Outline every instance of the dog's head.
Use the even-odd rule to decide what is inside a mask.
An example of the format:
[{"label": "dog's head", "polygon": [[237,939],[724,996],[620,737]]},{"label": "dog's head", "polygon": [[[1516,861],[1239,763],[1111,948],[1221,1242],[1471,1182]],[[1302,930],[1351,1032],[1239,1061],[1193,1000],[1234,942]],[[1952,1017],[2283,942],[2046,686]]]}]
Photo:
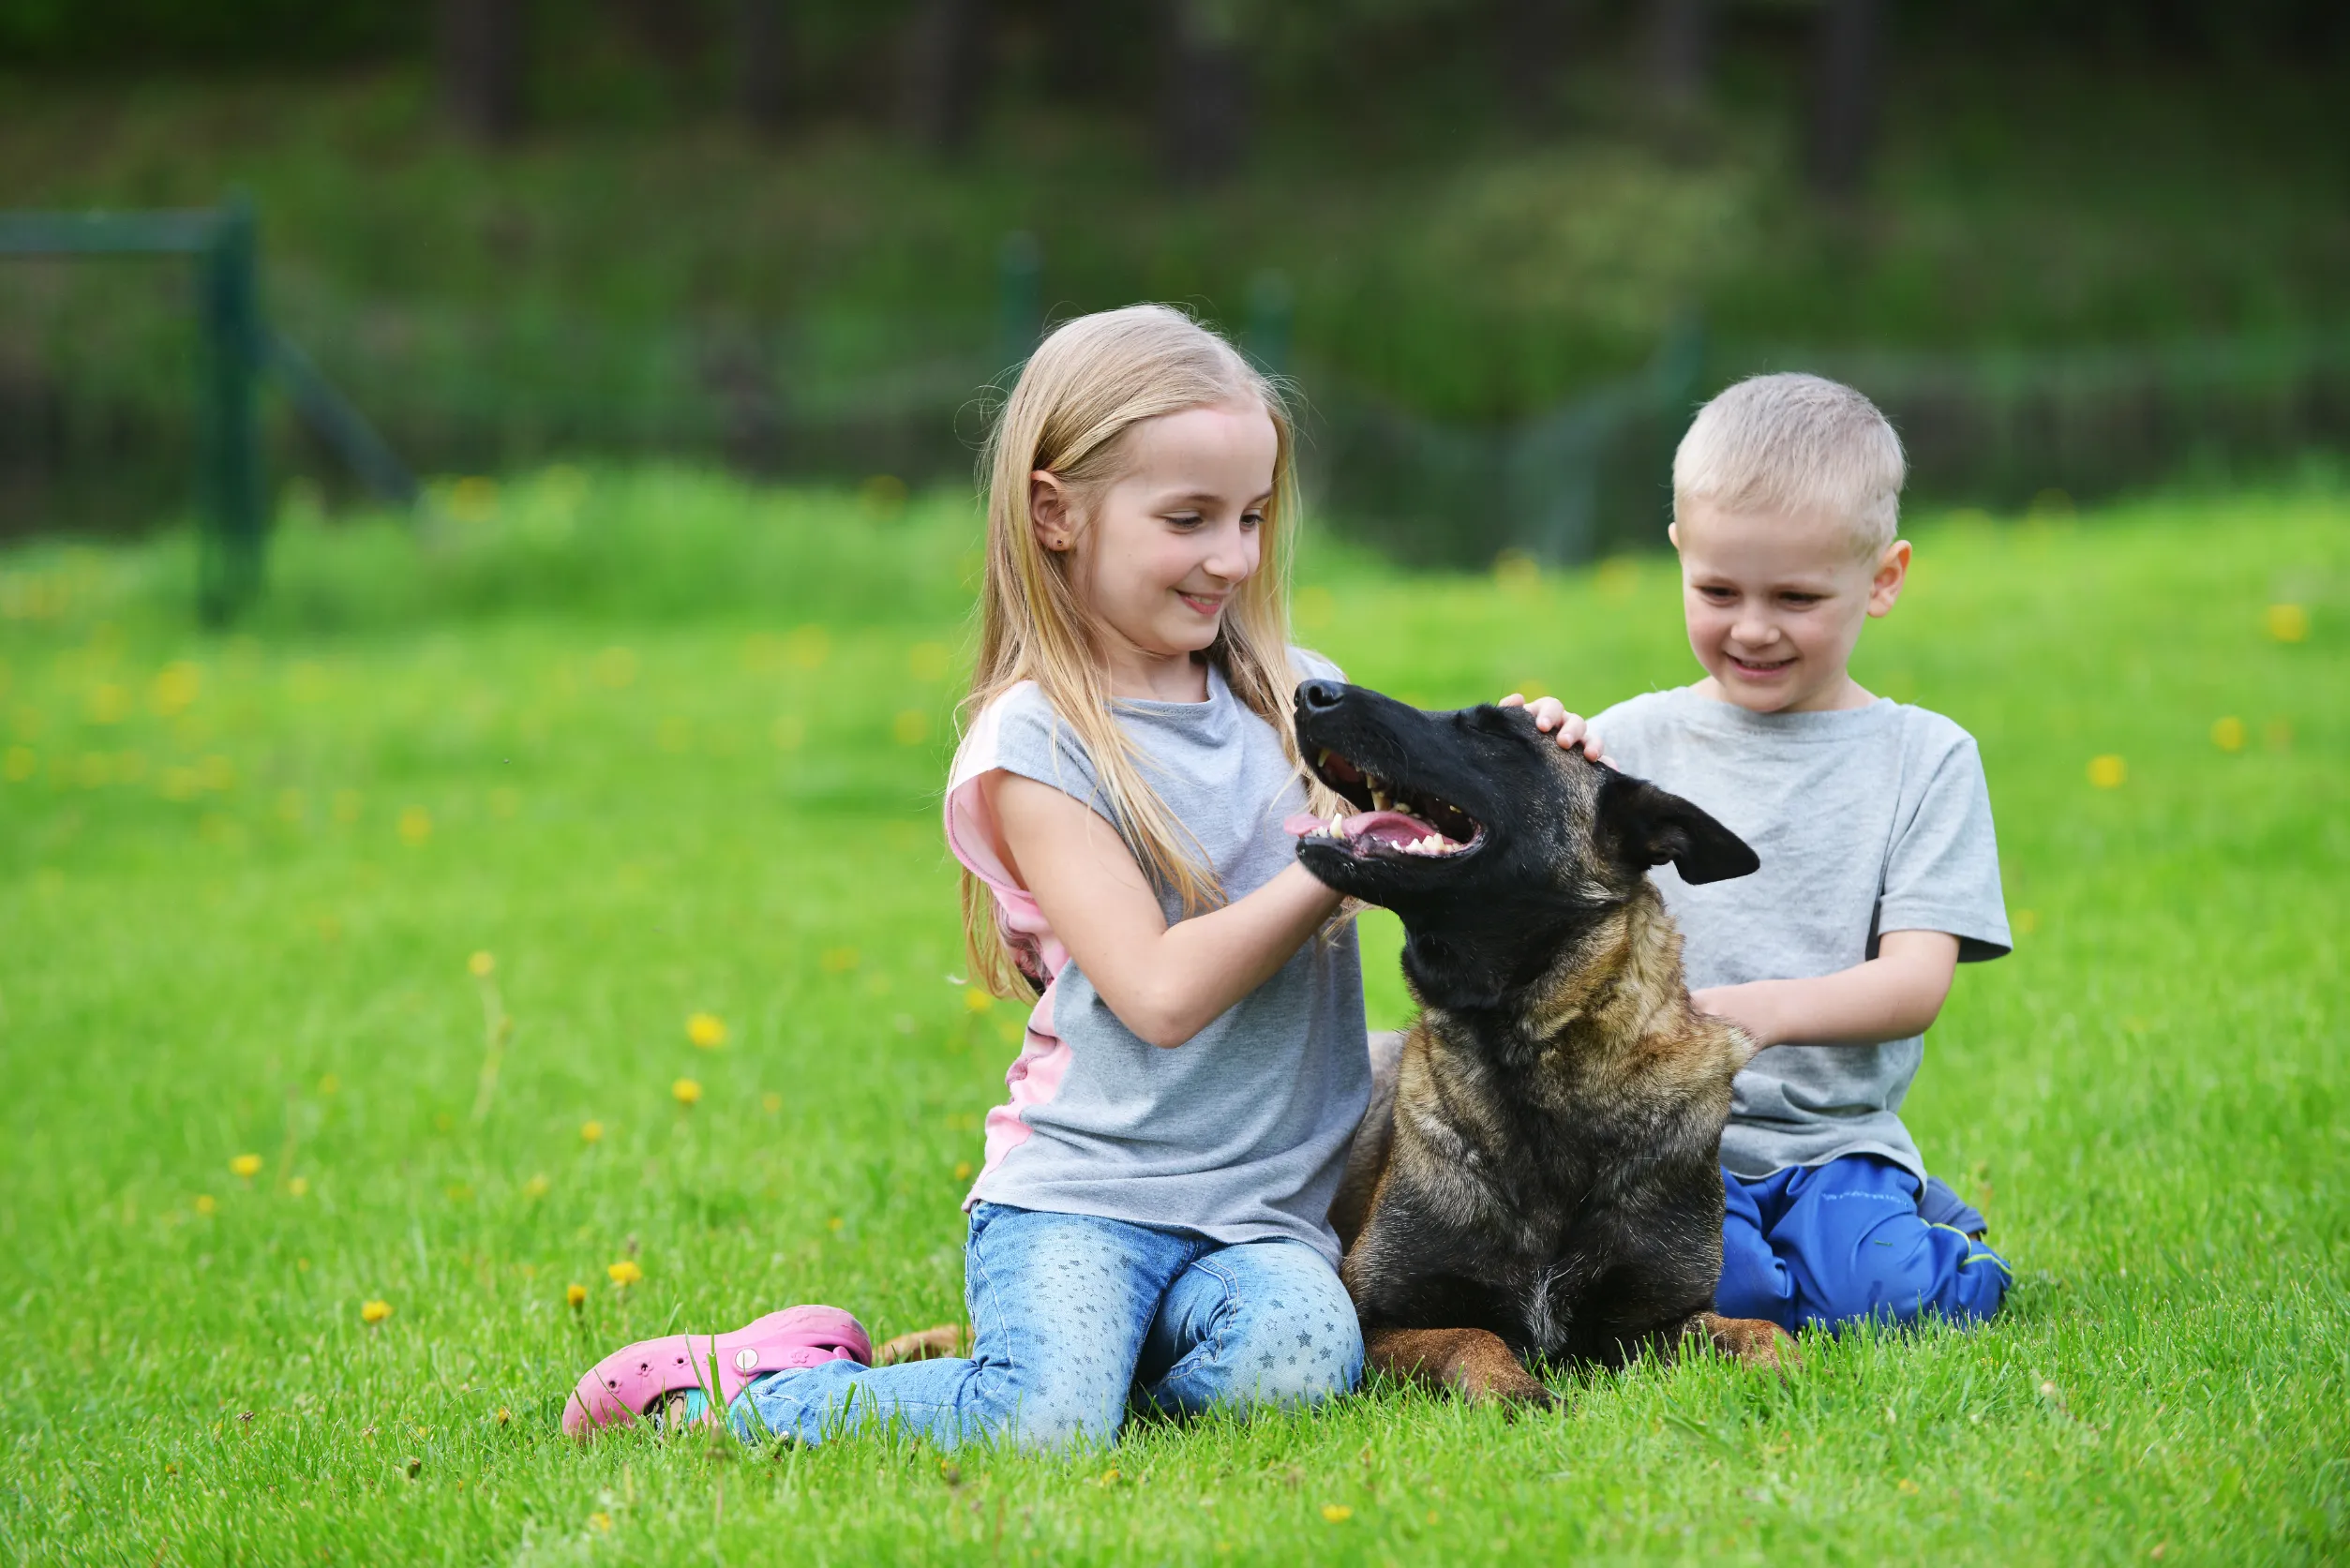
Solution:
[{"label": "dog's head", "polygon": [[1485,706],[1444,712],[1423,711],[1361,687],[1319,679],[1300,684],[1295,697],[1295,728],[1303,756],[1320,779],[1359,809],[1332,821],[1293,817],[1302,864],[1332,889],[1395,911],[1407,928],[1406,971],[1426,1004],[1451,1008],[1491,1007],[1541,974],[1569,940],[1635,892],[1652,867],[1671,862],[1686,882],[1704,883],[1748,874],[1759,865],[1754,851],[1721,824],[1684,799],[1559,747],[1525,709]]}]

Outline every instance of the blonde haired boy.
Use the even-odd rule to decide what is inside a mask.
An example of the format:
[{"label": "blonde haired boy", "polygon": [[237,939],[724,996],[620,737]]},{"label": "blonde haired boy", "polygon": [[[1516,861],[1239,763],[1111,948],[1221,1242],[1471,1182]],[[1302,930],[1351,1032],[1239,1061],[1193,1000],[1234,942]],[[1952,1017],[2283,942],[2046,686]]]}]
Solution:
[{"label": "blonde haired boy", "polygon": [[1932,1177],[1898,1113],[1959,963],[1999,957],[2010,948],[1987,789],[1974,740],[1947,717],[1871,694],[1852,679],[1848,665],[1866,620],[1891,613],[1904,587],[1912,547],[1895,535],[1905,457],[1890,423],[1860,392],[1816,376],[1778,373],[1738,382],[1703,408],[1675,455],[1672,540],[1680,555],[1688,640],[1706,677],[1691,686],[1633,697],[1583,723],[1541,704],[1544,726],[1624,768],[1698,803],[1755,846],[1763,865],[1749,878],[1691,888],[1666,867],[1654,874],[1683,931],[1694,1001],[1742,1024],[1763,1047],[1739,1079],[1721,1150],[1728,1203],[1717,1310],[1796,1328],[1938,1314],[1965,1322],[1995,1314],[2009,1283],[2006,1263],[1981,1243],[1984,1220]]}]

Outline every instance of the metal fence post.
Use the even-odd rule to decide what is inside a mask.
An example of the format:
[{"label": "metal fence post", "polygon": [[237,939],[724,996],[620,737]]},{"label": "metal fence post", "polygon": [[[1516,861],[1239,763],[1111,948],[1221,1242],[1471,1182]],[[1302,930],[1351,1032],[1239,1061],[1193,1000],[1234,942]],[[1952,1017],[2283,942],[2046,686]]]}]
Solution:
[{"label": "metal fence post", "polygon": [[237,194],[220,208],[200,263],[198,288],[203,343],[200,371],[200,612],[214,625],[231,619],[260,586],[266,519],[266,485],[259,416],[259,382],[265,365],[257,274],[257,222],[250,200]]},{"label": "metal fence post", "polygon": [[1672,521],[1672,468],[1679,445],[1695,416],[1702,382],[1707,347],[1703,318],[1693,309],[1677,316],[1658,351],[1653,373],[1659,416],[1660,507],[1664,523]]},{"label": "metal fence post", "polygon": [[1040,335],[1042,321],[1040,284],[1042,251],[1035,235],[1023,230],[1006,234],[998,250],[997,362],[1008,370],[1017,370],[1032,353]]},{"label": "metal fence post", "polygon": [[1276,377],[1285,376],[1289,371],[1294,315],[1294,291],[1284,273],[1269,268],[1255,275],[1248,288],[1248,320],[1244,341],[1247,352],[1264,373]]}]

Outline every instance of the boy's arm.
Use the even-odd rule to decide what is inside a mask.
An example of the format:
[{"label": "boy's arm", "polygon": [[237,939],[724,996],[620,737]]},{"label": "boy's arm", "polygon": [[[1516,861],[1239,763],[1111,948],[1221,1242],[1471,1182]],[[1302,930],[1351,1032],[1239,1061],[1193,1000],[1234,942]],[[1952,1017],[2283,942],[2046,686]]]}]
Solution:
[{"label": "boy's arm", "polygon": [[1730,1019],[1764,1048],[1787,1041],[1827,1043],[1876,1043],[1921,1035],[1935,1021],[1953,981],[1960,939],[1943,932],[1916,930],[1883,933],[1878,957],[1840,972],[1810,978],[1757,981],[1692,992],[1692,1004],[1701,1011]]}]

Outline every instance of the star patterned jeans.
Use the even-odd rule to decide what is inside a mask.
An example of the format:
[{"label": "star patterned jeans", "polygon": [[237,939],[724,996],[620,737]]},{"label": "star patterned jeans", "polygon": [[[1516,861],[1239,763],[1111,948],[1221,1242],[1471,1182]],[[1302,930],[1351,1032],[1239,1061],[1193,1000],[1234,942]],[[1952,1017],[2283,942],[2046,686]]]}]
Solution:
[{"label": "star patterned jeans", "polygon": [[1353,1389],[1364,1357],[1355,1310],[1331,1264],[1310,1247],[1288,1238],[1225,1246],[1191,1232],[980,1202],[970,1215],[965,1298],[974,1327],[972,1356],[867,1368],[846,1361],[772,1374],[751,1383],[730,1403],[729,1417],[746,1440],[772,1434],[813,1444],[839,1432],[892,1425],[946,1447],[984,1439],[1039,1450],[1112,1442],[1130,1409],[1182,1416],[1215,1409],[1303,1408]]}]

